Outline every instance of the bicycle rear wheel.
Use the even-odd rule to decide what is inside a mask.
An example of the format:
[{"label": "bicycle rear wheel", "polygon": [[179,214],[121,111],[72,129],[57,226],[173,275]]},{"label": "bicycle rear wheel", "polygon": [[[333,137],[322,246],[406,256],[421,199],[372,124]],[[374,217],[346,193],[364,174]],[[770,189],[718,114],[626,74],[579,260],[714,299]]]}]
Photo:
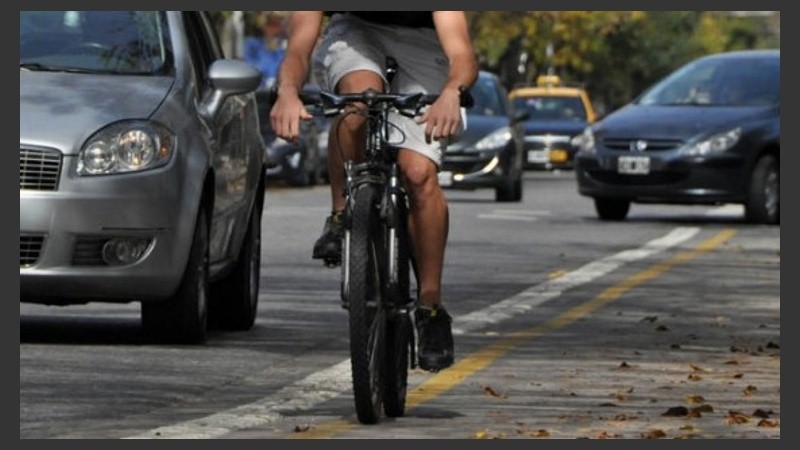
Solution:
[{"label": "bicycle rear wheel", "polygon": [[383,399],[383,377],[385,350],[386,316],[382,301],[380,259],[382,253],[382,225],[378,206],[381,194],[374,185],[365,184],[356,190],[349,240],[349,253],[347,260],[349,275],[347,279],[350,343],[353,389],[357,415],[360,422],[366,424],[378,423]]},{"label": "bicycle rear wheel", "polygon": [[[411,337],[413,332],[407,309],[410,301],[410,261],[411,255],[408,231],[408,212],[405,199],[401,198],[397,203],[395,222],[395,243],[388,241],[389,233],[386,233],[387,239],[387,251],[390,245],[395,245],[395,265],[394,274],[389,273],[389,297],[394,306],[394,314],[387,320],[386,329],[386,342],[384,374],[384,412],[389,417],[400,417],[404,415],[405,410],[409,364],[409,347],[412,341]],[[393,254],[388,250],[385,254]]]}]

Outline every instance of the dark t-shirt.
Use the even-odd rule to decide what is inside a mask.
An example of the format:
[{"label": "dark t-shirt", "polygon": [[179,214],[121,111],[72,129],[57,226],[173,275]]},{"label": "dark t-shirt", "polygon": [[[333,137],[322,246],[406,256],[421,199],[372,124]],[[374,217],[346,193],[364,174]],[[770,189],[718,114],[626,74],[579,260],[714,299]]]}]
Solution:
[{"label": "dark t-shirt", "polygon": [[434,28],[434,24],[432,15],[432,11],[325,11],[325,16],[331,16],[338,13],[349,13],[362,19],[376,24],[401,26],[415,28]]}]

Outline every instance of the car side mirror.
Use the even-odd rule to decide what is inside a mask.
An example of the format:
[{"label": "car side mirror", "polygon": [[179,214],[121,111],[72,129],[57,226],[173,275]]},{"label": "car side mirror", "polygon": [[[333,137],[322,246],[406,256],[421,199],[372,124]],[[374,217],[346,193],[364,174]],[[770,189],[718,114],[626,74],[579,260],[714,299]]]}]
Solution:
[{"label": "car side mirror", "polygon": [[517,111],[513,114],[512,121],[513,123],[517,123],[529,120],[530,118],[530,113],[529,111],[521,110],[522,111]]},{"label": "car side mirror", "polygon": [[248,63],[243,61],[228,59],[221,59],[212,63],[208,70],[208,78],[214,90],[203,103],[201,112],[207,119],[214,119],[226,98],[233,95],[243,94],[255,91],[261,83],[262,75],[260,71]]}]

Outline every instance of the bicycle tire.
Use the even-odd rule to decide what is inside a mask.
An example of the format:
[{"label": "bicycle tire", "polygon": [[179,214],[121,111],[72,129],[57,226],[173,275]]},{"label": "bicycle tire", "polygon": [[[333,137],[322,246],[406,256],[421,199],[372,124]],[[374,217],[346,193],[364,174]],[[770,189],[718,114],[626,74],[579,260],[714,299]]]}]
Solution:
[{"label": "bicycle tire", "polygon": [[[404,198],[399,198],[396,210],[396,239],[397,243],[396,262],[396,282],[390,284],[390,297],[396,309],[404,312],[394,314],[387,320],[384,377],[384,412],[389,417],[400,417],[405,414],[405,410],[409,364],[409,347],[412,341],[411,337],[413,332],[411,322],[406,309],[410,300],[410,282],[411,258],[410,239],[408,233],[408,211]],[[387,250],[391,243],[386,240]],[[390,274],[389,279],[395,279]]]},{"label": "bicycle tire", "polygon": [[354,203],[351,220],[349,255],[346,262],[349,266],[348,288],[349,298],[349,325],[352,377],[354,398],[358,420],[364,424],[374,424],[379,422],[383,399],[383,377],[385,346],[385,309],[382,304],[380,258],[382,247],[382,228],[379,211],[377,207],[381,195],[375,185],[364,184],[354,192]]}]

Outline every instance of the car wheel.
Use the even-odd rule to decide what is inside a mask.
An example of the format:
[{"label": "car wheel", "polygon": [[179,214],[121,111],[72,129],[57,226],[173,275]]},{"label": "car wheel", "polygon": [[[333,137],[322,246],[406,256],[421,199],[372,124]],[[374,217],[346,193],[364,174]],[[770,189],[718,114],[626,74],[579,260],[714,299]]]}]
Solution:
[{"label": "car wheel", "polygon": [[261,230],[261,219],[262,207],[260,197],[254,206],[246,233],[234,269],[224,278],[212,284],[211,291],[211,309],[210,320],[214,327],[229,330],[245,331],[250,329],[255,321],[257,310],[260,280]]},{"label": "car wheel", "polygon": [[780,220],[779,188],[780,182],[779,162],[774,156],[764,156],[758,160],[752,173],[748,195],[748,199],[745,205],[745,212],[747,220],[752,223],[767,224],[779,224]]},{"label": "car wheel", "polygon": [[594,201],[597,214],[601,220],[612,221],[621,221],[626,218],[630,208],[630,201],[617,199],[599,198],[595,198]]},{"label": "car wheel", "polygon": [[496,188],[495,193],[495,200],[499,202],[519,202],[522,198],[522,178],[521,173],[516,177],[507,181],[500,187]]},{"label": "car wheel", "polygon": [[208,275],[209,234],[207,216],[202,205],[195,226],[194,235],[186,268],[177,291],[170,299],[163,301],[142,303],[141,315],[143,330],[148,337],[161,342],[193,344],[203,342],[206,338],[208,314],[208,298],[209,294]]}]

